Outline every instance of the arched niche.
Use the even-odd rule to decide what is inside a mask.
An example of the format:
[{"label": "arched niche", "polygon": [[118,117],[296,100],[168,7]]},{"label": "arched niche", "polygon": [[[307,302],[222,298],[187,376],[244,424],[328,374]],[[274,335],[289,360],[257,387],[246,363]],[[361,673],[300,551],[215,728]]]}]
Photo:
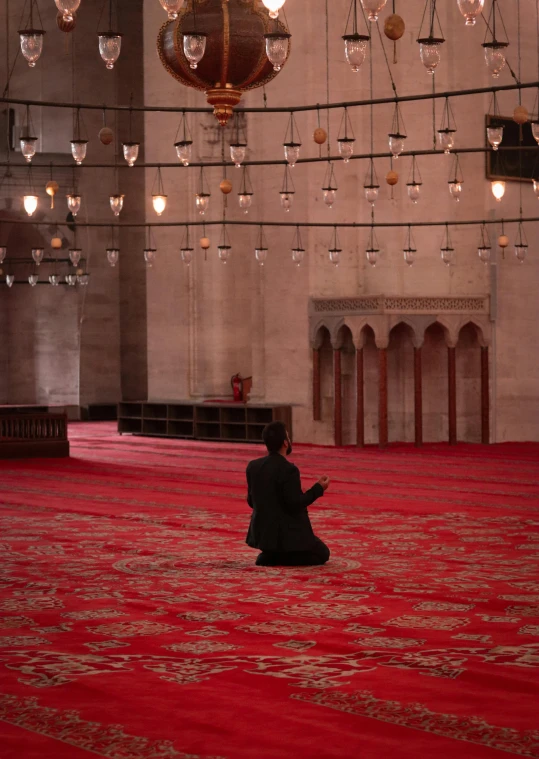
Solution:
[{"label": "arched niche", "polygon": [[355,348],[351,329],[344,323],[338,330],[336,338],[336,344],[341,353],[341,388],[342,410],[342,445],[353,445],[356,441],[356,417],[357,405]]},{"label": "arched niche", "polygon": [[448,359],[447,352],[449,335],[446,327],[437,321],[431,324],[425,331],[422,352],[423,395],[423,434],[425,442],[440,442],[448,440]]},{"label": "arched niche", "polygon": [[460,328],[456,348],[456,378],[457,420],[457,438],[469,442],[481,442],[481,348],[482,330],[470,320]]},{"label": "arched niche", "polygon": [[374,329],[368,324],[363,327],[360,334],[363,341],[363,369],[364,381],[363,385],[364,405],[364,435],[366,444],[377,444],[379,440],[379,354],[375,339]]},{"label": "arched niche", "polygon": [[401,321],[392,328],[389,335],[388,356],[388,434],[390,442],[401,441],[414,441],[414,331],[408,323]]},{"label": "arched niche", "polygon": [[325,325],[321,325],[316,332],[314,344],[319,354],[320,392],[320,419],[326,421],[332,419],[333,415],[333,349],[329,330]]}]

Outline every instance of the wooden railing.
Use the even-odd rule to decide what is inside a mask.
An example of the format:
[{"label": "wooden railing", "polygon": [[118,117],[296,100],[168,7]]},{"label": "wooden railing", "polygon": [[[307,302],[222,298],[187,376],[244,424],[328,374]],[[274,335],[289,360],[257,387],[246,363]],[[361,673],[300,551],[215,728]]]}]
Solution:
[{"label": "wooden railing", "polygon": [[0,415],[0,442],[53,441],[67,441],[67,414],[24,413],[24,414],[16,414]]}]

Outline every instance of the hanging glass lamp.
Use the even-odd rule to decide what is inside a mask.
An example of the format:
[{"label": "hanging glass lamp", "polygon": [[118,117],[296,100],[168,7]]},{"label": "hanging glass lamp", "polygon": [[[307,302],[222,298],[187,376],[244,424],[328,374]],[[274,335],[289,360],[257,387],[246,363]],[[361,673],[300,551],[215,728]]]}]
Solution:
[{"label": "hanging glass lamp", "polygon": [[58,9],[62,14],[66,21],[73,21],[73,15],[78,9],[80,5],[81,0],[55,0],[55,3]]},{"label": "hanging glass lamp", "polygon": [[33,248],[32,251],[32,258],[38,267],[41,263],[43,259],[44,255],[44,249],[42,248]]},{"label": "hanging glass lamp", "polygon": [[110,196],[110,203],[111,209],[114,215],[114,216],[118,217],[123,209],[125,195],[121,194],[115,194]]},{"label": "hanging glass lamp", "polygon": [[286,0],[262,0],[264,6],[268,9],[270,18],[275,19],[279,16],[279,11],[283,6]]},{"label": "hanging glass lamp", "polygon": [[369,21],[376,22],[381,11],[385,6],[388,0],[361,0],[362,5],[364,9],[368,14]]},{"label": "hanging glass lamp", "polygon": [[474,26],[476,22],[476,18],[480,15],[483,9],[485,0],[457,0],[459,9],[462,15],[465,19],[465,26]]},{"label": "hanging glass lamp", "polygon": [[73,266],[78,266],[76,265],[80,262],[82,255],[82,250],[78,248],[73,248],[69,250],[69,258]]},{"label": "hanging glass lamp", "polygon": [[191,69],[195,70],[205,54],[207,35],[199,32],[183,33],[183,48],[184,54],[188,61]]},{"label": "hanging glass lamp", "polygon": [[115,267],[119,260],[120,250],[117,248],[107,248],[106,252],[107,260],[111,267]]},{"label": "hanging glass lamp", "polygon": [[100,56],[105,63],[108,70],[112,70],[119,57],[121,52],[122,34],[109,30],[109,31],[98,34]]},{"label": "hanging glass lamp", "polygon": [[81,207],[81,202],[82,200],[81,195],[76,192],[72,192],[66,196],[68,209],[75,218]]},{"label": "hanging glass lamp", "polygon": [[136,142],[122,142],[123,154],[125,159],[130,167],[133,167],[138,157],[139,153],[140,143]]},{"label": "hanging glass lamp", "polygon": [[274,71],[279,72],[286,61],[288,56],[290,34],[281,30],[265,34],[266,48],[266,54],[268,59],[273,66]]},{"label": "hanging glass lamp", "polygon": [[161,5],[168,15],[169,20],[175,20],[178,16],[179,10],[183,4],[183,0],[159,0]]}]

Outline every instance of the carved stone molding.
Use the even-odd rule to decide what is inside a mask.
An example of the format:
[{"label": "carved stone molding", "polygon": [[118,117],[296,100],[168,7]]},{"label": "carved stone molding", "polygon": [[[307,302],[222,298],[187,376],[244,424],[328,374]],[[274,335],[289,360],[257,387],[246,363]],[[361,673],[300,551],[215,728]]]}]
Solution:
[{"label": "carved stone molding", "polygon": [[400,313],[413,314],[489,314],[489,296],[485,295],[475,296],[453,296],[449,297],[435,296],[389,296],[382,295],[370,297],[338,298],[312,298],[310,305],[311,314],[351,315]]}]

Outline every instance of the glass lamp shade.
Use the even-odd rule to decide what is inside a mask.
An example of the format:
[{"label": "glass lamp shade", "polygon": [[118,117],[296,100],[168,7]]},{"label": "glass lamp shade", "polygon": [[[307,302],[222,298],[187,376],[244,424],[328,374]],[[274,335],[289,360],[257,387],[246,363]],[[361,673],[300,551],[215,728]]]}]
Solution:
[{"label": "glass lamp shade", "polygon": [[502,142],[504,129],[503,125],[499,125],[495,126],[491,126],[487,127],[487,139],[493,150],[497,151],[499,146]]},{"label": "glass lamp shade", "polygon": [[537,143],[539,144],[539,121],[533,121],[535,122],[531,122],[531,128],[532,134]]},{"label": "glass lamp shade", "polygon": [[44,256],[44,249],[42,248],[33,248],[32,251],[32,257],[35,263],[39,266]]},{"label": "glass lamp shade", "polygon": [[175,145],[177,156],[181,162],[184,166],[188,166],[191,160],[192,156],[192,141],[188,140],[184,140],[174,144]]},{"label": "glass lamp shade", "polygon": [[399,155],[403,152],[406,138],[406,135],[402,135],[397,133],[398,134],[389,134],[388,137],[389,145],[389,149],[393,157],[397,159]]},{"label": "glass lamp shade", "polygon": [[181,254],[182,261],[188,266],[191,264],[193,257],[194,248],[182,248],[180,252]]},{"label": "glass lamp shade", "polygon": [[366,250],[366,258],[370,265],[374,267],[378,260],[379,249],[370,248]]},{"label": "glass lamp shade", "polygon": [[412,266],[415,260],[416,249],[410,247],[408,248],[403,249],[403,253],[404,259],[405,261],[408,266]]},{"label": "glass lamp shade", "polygon": [[178,17],[178,13],[183,3],[183,0],[159,0],[161,5],[168,15],[169,20],[174,20]]},{"label": "glass lamp shade", "polygon": [[49,277],[49,281],[50,283],[53,287],[57,287],[59,285],[60,279],[59,275],[55,274],[51,274]]},{"label": "glass lamp shade", "polygon": [[107,260],[111,267],[115,267],[119,259],[120,250],[116,248],[109,248],[106,250]]},{"label": "glass lamp shade", "polygon": [[280,8],[285,4],[285,0],[262,0],[264,6],[268,9],[270,18],[276,19],[278,16]]},{"label": "glass lamp shade", "polygon": [[55,3],[58,9],[62,14],[66,21],[73,21],[73,15],[78,9],[80,5],[81,0],[55,0]]},{"label": "glass lamp shade", "polygon": [[157,249],[148,248],[144,250],[144,259],[146,263],[147,268],[152,268],[156,258]]},{"label": "glass lamp shade", "polygon": [[72,193],[67,195],[67,202],[68,208],[71,213],[75,217],[79,211],[81,207],[81,196],[78,194]]},{"label": "glass lamp shade", "polygon": [[110,203],[111,209],[114,215],[114,216],[118,217],[123,209],[124,201],[124,195],[120,194],[110,195]]},{"label": "glass lamp shade", "polygon": [[528,247],[526,244],[516,244],[514,248],[515,256],[522,264],[526,258]]},{"label": "glass lamp shade", "polygon": [[66,284],[72,287],[76,286],[77,280],[77,276],[74,274],[66,274],[65,277]]},{"label": "glass lamp shade", "polygon": [[418,201],[420,196],[421,184],[416,182],[412,182],[407,184],[407,191],[409,199],[416,205]]},{"label": "glass lamp shade", "polygon": [[291,168],[293,168],[299,158],[301,145],[302,144],[298,143],[291,142],[283,144],[285,159]]},{"label": "glass lamp shade", "polygon": [[506,185],[504,181],[496,180],[491,183],[491,190],[494,197],[500,203],[505,193]]},{"label": "glass lamp shade", "polygon": [[245,214],[247,214],[252,204],[252,193],[244,193],[238,195],[239,207],[243,210]]},{"label": "glass lamp shade", "polygon": [[277,32],[265,34],[266,46],[266,54],[268,59],[276,72],[280,71],[288,56],[289,42],[290,35],[288,34]]},{"label": "glass lamp shade", "polygon": [[488,246],[482,246],[478,247],[478,254],[479,258],[482,262],[486,264],[489,262],[491,254],[491,248]]},{"label": "glass lamp shade", "polygon": [[152,195],[152,201],[154,209],[157,215],[160,217],[165,210],[167,205],[167,196],[160,194]]},{"label": "glass lamp shade", "polygon": [[88,141],[84,140],[71,140],[71,150],[73,158],[77,165],[81,165],[85,158],[86,158]]},{"label": "glass lamp shade", "polygon": [[441,59],[440,47],[443,41],[444,40],[433,38],[425,38],[421,40],[418,40],[420,44],[420,59],[429,74],[433,75]]},{"label": "glass lamp shade", "polygon": [[130,167],[134,166],[139,154],[140,143],[134,142],[126,142],[122,144],[124,157]]},{"label": "glass lamp shade", "polygon": [[373,206],[378,198],[379,192],[379,186],[370,185],[364,187],[366,200]]},{"label": "glass lamp shade", "polygon": [[454,249],[450,247],[445,247],[440,249],[441,257],[442,260],[445,265],[449,266],[452,262],[454,258]]},{"label": "glass lamp shade", "polygon": [[444,151],[444,153],[449,154],[451,150],[454,146],[454,138],[455,130],[451,129],[439,129],[438,132],[438,137],[440,146]]},{"label": "glass lamp shade", "polygon": [[471,26],[475,25],[477,16],[480,15],[483,9],[485,0],[458,0],[458,6],[462,15],[466,20],[464,25]]},{"label": "glass lamp shade", "polygon": [[89,283],[89,276],[87,273],[83,272],[82,274],[77,275],[77,281],[80,286],[87,286]]},{"label": "glass lamp shade", "polygon": [[70,249],[69,252],[69,258],[74,267],[75,266],[79,263],[79,262],[82,256],[82,250],[80,249]]},{"label": "glass lamp shade", "polygon": [[371,22],[377,21],[378,15],[383,8],[386,4],[387,0],[361,0],[362,5],[365,11],[368,13],[368,17]]},{"label": "glass lamp shade", "polygon": [[44,30],[32,30],[27,30],[19,31],[21,52],[31,68],[35,67],[36,63],[42,54],[44,38]]},{"label": "glass lamp shade", "polygon": [[195,70],[202,59],[204,55],[206,46],[206,35],[193,33],[194,34],[183,34],[183,48],[185,56],[189,62],[191,69]]},{"label": "glass lamp shade", "polygon": [[296,248],[292,249],[292,260],[298,268],[301,264],[304,258],[305,252],[305,250],[301,248]]},{"label": "glass lamp shade", "polygon": [[456,202],[460,202],[460,196],[462,192],[462,183],[456,181],[452,181],[454,182],[449,182],[449,192]]},{"label": "glass lamp shade", "polygon": [[7,274],[5,279],[8,287],[11,288],[15,280],[15,279],[14,275],[10,274]]},{"label": "glass lamp shade", "polygon": [[32,274],[28,276],[28,281],[31,286],[34,287],[36,286],[39,280],[39,275],[35,274]]},{"label": "glass lamp shade", "polygon": [[355,140],[352,138],[342,138],[338,140],[338,145],[339,153],[343,159],[345,163],[348,163],[354,151]]},{"label": "glass lamp shade", "polygon": [[332,207],[335,201],[336,197],[336,189],[332,188],[322,188],[323,194],[324,203],[326,204],[328,208]]},{"label": "glass lamp shade", "polygon": [[[532,180],[533,184],[533,189],[536,196],[539,200],[539,180],[534,180],[536,179]],[[2,260],[3,260],[0,256],[0,264]]]},{"label": "glass lamp shade", "polygon": [[6,257],[7,253],[7,247],[5,246],[0,246],[0,264],[2,264]]},{"label": "glass lamp shade", "polygon": [[27,194],[29,195],[24,195],[23,200],[23,204],[26,212],[28,216],[32,216],[35,211],[36,211],[38,203],[38,196],[31,194]]},{"label": "glass lamp shade", "polygon": [[255,251],[255,256],[256,260],[260,266],[264,266],[265,263],[267,259],[268,249],[266,248],[256,248]]},{"label": "glass lamp shade", "polygon": [[345,56],[353,72],[357,73],[364,62],[366,57],[367,45],[369,38],[365,35],[354,34],[350,35],[345,35],[343,38],[345,45]]},{"label": "glass lamp shade", "polygon": [[340,258],[342,250],[338,249],[334,248],[336,249],[329,249],[328,254],[329,252],[329,261],[337,267],[338,266],[340,262]]},{"label": "glass lamp shade", "polygon": [[231,253],[231,245],[218,245],[218,258],[223,264],[227,263],[230,257]]},{"label": "glass lamp shade", "polygon": [[290,192],[284,192],[280,194],[281,207],[286,211],[284,212],[289,212],[292,206],[294,193]]},{"label": "glass lamp shade", "polygon": [[487,67],[493,78],[498,78],[506,64],[505,49],[508,45],[505,43],[499,43],[494,41],[490,43],[484,43],[483,46],[485,54],[485,60]]},{"label": "glass lamp shade", "polygon": [[31,163],[32,159],[35,156],[38,137],[24,136],[20,138],[20,143],[21,151],[27,163]]},{"label": "glass lamp shade", "polygon": [[99,43],[99,50],[101,57],[105,63],[108,70],[112,70],[120,55],[121,49],[122,35],[111,31],[98,35]]},{"label": "glass lamp shade", "polygon": [[230,151],[231,159],[235,164],[236,168],[240,168],[243,161],[245,160],[246,154],[247,145],[242,143],[236,143],[230,145]]},{"label": "glass lamp shade", "polygon": [[201,215],[204,215],[208,209],[210,200],[210,194],[206,193],[198,193],[195,200],[196,208]]}]

